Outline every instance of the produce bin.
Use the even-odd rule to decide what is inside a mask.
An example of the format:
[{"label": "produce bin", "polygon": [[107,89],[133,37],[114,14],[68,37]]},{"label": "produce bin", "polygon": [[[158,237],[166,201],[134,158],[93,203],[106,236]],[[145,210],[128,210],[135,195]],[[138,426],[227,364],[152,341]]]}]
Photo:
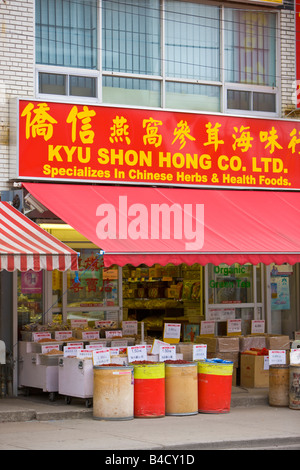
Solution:
[{"label": "produce bin", "polygon": [[289,406],[289,365],[269,365],[269,402],[270,406]]},{"label": "produce bin", "polygon": [[198,362],[198,411],[204,413],[225,413],[230,411],[230,407],[232,386],[233,362],[216,358],[214,359]]},{"label": "produce bin", "polygon": [[134,405],[134,389],[133,366],[102,365],[104,366],[94,366],[93,414],[93,419],[114,420],[126,420],[133,419]]},{"label": "produce bin", "polygon": [[147,418],[150,417],[161,417],[165,416],[165,363],[151,363],[133,364],[134,370],[134,416]]},{"label": "produce bin", "polygon": [[59,394],[64,395],[67,403],[71,403],[72,397],[75,397],[84,399],[87,407],[91,406],[93,395],[93,363],[91,358],[80,359],[75,357],[63,357],[59,359],[58,382],[58,390]]},{"label": "produce bin", "polygon": [[166,415],[191,415],[198,414],[197,385],[197,364],[195,363],[183,361],[178,361],[170,362],[166,361],[165,367],[166,406]]}]

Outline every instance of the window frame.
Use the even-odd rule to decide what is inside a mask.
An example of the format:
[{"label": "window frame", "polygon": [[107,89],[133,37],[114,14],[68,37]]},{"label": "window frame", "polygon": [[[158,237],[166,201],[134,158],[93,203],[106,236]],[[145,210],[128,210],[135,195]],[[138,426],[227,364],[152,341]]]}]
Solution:
[{"label": "window frame", "polygon": [[[225,114],[254,116],[265,117],[280,117],[281,107],[280,80],[280,38],[276,35],[275,55],[276,67],[276,86],[272,87],[257,85],[252,85],[230,82],[225,81],[224,65],[225,33],[224,29],[225,19],[225,8],[233,8],[232,4],[229,6],[213,2],[210,4],[220,8],[220,17],[219,21],[220,29],[220,81],[210,81],[199,79],[193,79],[170,77],[166,75],[165,58],[165,35],[166,21],[164,9],[166,0],[161,1],[160,21],[161,45],[160,59],[161,61],[161,75],[150,75],[130,73],[115,72],[103,69],[101,54],[102,44],[102,0],[99,0],[98,9],[98,29],[97,33],[98,41],[98,48],[97,52],[98,68],[93,70],[80,68],[59,66],[51,66],[35,63],[35,95],[37,99],[49,100],[57,99],[61,101],[72,102],[98,104],[110,104],[103,101],[102,95],[103,85],[103,77],[119,77],[159,81],[161,85],[160,108],[165,109],[177,109],[175,108],[166,108],[166,84],[171,82],[215,86],[220,87],[220,97],[219,112]],[[39,93],[39,73],[44,73],[65,75],[68,83],[70,75],[81,77],[96,78],[96,97],[90,97],[69,95],[67,82],[67,94],[63,95]],[[228,108],[227,95],[227,90],[245,91],[274,94],[276,108],[275,112],[268,112],[251,110],[244,110]],[[242,5],[238,4],[238,8],[243,8],[252,9],[256,11],[269,12],[270,8],[262,7],[256,8],[252,5]],[[272,8],[271,12],[276,14],[276,30],[277,32],[280,24],[280,11]],[[198,112],[200,110],[186,109],[190,111]]]}]

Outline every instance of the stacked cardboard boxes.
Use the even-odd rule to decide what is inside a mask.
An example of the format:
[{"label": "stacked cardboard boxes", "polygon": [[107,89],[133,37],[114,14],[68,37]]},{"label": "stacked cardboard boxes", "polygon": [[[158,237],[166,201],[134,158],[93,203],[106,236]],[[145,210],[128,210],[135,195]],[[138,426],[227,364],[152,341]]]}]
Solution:
[{"label": "stacked cardboard boxes", "polygon": [[218,358],[224,360],[233,362],[233,374],[232,385],[235,386],[237,379],[237,370],[239,366],[239,337],[226,337],[228,336],[220,337],[214,337],[196,336],[195,343],[206,344],[207,346],[207,358],[209,359]]},{"label": "stacked cardboard boxes", "polygon": [[287,350],[287,362],[288,364],[289,351],[291,342],[287,335],[262,334],[258,335],[234,336],[230,337],[226,336],[216,336],[212,337],[200,336],[196,336],[195,343],[207,344],[207,357],[208,359],[217,357],[224,360],[232,361],[234,365],[233,372],[233,379],[232,384],[250,388],[264,388],[269,386],[269,365],[267,357],[269,350]]},{"label": "stacked cardboard boxes", "polygon": [[[244,338],[240,338],[241,343],[240,372],[240,386],[252,388],[265,388],[269,387],[269,365],[267,357],[269,350],[290,350],[290,340],[288,336],[284,335],[275,335],[267,334],[260,336],[245,336]],[[257,355],[255,351],[251,353],[250,349],[257,349]],[[287,361],[288,359],[288,353],[287,355]]]}]

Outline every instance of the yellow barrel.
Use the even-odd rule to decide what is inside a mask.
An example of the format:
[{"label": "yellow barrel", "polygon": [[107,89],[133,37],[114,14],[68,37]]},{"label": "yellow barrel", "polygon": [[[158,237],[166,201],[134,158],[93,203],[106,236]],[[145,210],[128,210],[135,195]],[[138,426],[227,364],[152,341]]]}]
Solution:
[{"label": "yellow barrel", "polygon": [[300,410],[300,366],[291,364],[290,367],[289,393],[289,408],[297,410]]},{"label": "yellow barrel", "polygon": [[270,406],[289,406],[289,365],[269,365],[269,402]]},{"label": "yellow barrel", "polygon": [[165,386],[166,396],[165,394],[166,401],[165,405],[166,409],[166,415],[189,415],[198,414],[197,369],[197,363],[165,363]]},{"label": "yellow barrel", "polygon": [[93,369],[94,374],[93,407],[93,419],[114,420],[126,420],[133,419],[134,401],[134,391],[133,366],[94,366]]}]

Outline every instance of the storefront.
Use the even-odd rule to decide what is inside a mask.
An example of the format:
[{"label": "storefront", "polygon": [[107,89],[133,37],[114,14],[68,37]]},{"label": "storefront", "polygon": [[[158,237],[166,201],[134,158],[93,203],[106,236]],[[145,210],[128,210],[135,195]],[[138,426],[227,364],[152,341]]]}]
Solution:
[{"label": "storefront", "polygon": [[[17,363],[18,358],[18,334],[23,322],[40,321],[43,314],[43,306],[41,302],[43,295],[43,278],[46,272],[60,273],[72,270],[78,271],[78,253],[42,229],[19,211],[6,202],[0,201],[0,214],[1,218],[0,231],[0,270],[14,274],[14,292],[13,309],[15,314],[18,307],[18,316],[14,314],[12,321],[13,328],[12,335],[13,346],[11,364]],[[14,377],[12,377],[14,391],[16,395],[17,379],[17,368],[13,368]],[[15,306],[18,298],[19,307]],[[26,308],[24,299],[27,294],[26,301]],[[18,291],[16,291],[18,278]],[[5,293],[1,288],[1,294]],[[1,381],[4,379],[1,373]],[[9,296],[7,292],[7,302]],[[6,360],[4,356],[4,365]]]},{"label": "storefront", "polygon": [[16,147],[11,154],[17,156],[17,165],[12,161],[12,179],[20,183],[26,192],[57,217],[55,221],[36,219],[47,230],[79,253],[79,271],[44,273],[36,282],[36,289],[24,289],[24,275],[18,277],[18,323],[64,321],[76,318],[115,321],[133,319],[145,322],[147,333],[160,338],[164,322],[173,318],[182,324],[182,341],[198,333],[202,321],[214,321],[216,334],[222,335],[226,320],[241,320],[241,334],[250,334],[251,320],[264,320],[266,332],[292,335],[299,326],[299,301],[298,297],[300,249],[299,192],[300,185],[297,152],[298,122],[293,121],[123,108],[18,100],[17,105]]}]

